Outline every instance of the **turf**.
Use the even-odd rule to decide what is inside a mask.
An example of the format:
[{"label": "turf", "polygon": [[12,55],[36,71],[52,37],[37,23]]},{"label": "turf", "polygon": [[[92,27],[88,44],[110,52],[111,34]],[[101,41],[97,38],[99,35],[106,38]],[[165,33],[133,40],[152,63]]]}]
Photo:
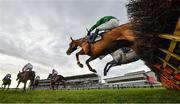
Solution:
[{"label": "turf", "polygon": [[160,103],[176,103],[180,102],[180,92],[178,91],[167,90],[163,88],[136,88],[132,89],[128,88],[130,89],[113,89],[93,90],[58,90],[54,91],[50,90],[37,90],[24,92],[20,91],[8,90],[10,91],[4,91],[0,90],[0,103],[155,103],[153,102]]}]

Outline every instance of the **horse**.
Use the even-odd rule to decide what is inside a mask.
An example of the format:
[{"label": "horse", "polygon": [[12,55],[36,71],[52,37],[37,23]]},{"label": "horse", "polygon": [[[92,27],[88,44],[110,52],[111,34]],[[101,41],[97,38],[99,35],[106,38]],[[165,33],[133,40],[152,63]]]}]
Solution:
[{"label": "horse", "polygon": [[[75,40],[71,38],[71,42],[70,42],[68,50],[66,52],[67,55],[69,55],[76,50],[77,50],[78,47],[81,47],[81,49],[77,54],[76,52],[76,57],[77,63],[82,69],[83,67],[83,63],[82,65],[79,59],[79,55],[86,55],[90,56],[90,58],[86,60],[86,65],[88,66],[89,70],[96,73],[96,70],[91,67],[89,63],[93,60],[94,60],[100,56],[106,55],[115,51],[122,47],[127,46],[131,44],[133,44],[133,42],[135,39],[133,35],[132,36],[133,32],[129,29],[131,25],[132,24],[127,23],[125,24],[118,26],[120,27],[115,28],[110,31],[106,32],[102,38],[102,40],[96,42],[91,44],[88,43],[87,38],[87,37],[82,38]],[[120,42],[122,44],[117,44]]]},{"label": "horse", "polygon": [[[8,85],[7,91],[8,90],[10,85],[11,85],[11,79],[10,78],[6,78],[1,81],[3,81],[2,86],[2,87],[4,91],[7,85]],[[4,87],[3,88],[3,86],[4,86]]]},{"label": "horse", "polygon": [[52,77],[52,73],[51,75],[50,73],[47,79],[50,79],[51,83],[50,81],[51,85],[51,87],[54,91],[54,87],[57,82],[57,86],[56,86],[58,90],[58,87],[60,83],[60,81],[63,85],[65,89],[65,81],[68,81],[61,75],[54,76],[56,77],[54,78]]},{"label": "horse", "polygon": [[[112,56],[113,60],[109,62],[107,62],[106,66],[104,68],[104,76],[106,76],[108,71],[109,71],[110,68],[116,66],[129,63],[139,60],[140,58],[136,53],[134,50],[130,49],[125,49],[127,48],[125,47],[121,48],[110,54]],[[124,50],[128,52],[126,52],[122,51]],[[124,49],[122,48],[126,48]]]},{"label": "horse", "polygon": [[34,71],[30,71],[20,72],[20,70],[17,76],[17,79],[15,80],[18,80],[18,83],[16,88],[16,90],[21,82],[25,84],[24,85],[23,90],[26,91],[26,84],[29,79],[30,81],[30,88],[34,87],[33,86],[35,76],[35,72]]}]

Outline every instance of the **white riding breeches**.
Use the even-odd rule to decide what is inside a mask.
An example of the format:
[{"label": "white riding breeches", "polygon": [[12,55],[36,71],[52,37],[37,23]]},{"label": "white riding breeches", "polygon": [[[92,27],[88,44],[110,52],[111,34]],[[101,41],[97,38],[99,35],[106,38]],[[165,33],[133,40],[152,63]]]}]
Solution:
[{"label": "white riding breeches", "polygon": [[33,67],[31,64],[29,64],[25,67],[24,67],[23,71],[28,71],[26,70],[32,71]]},{"label": "white riding breeches", "polygon": [[119,20],[117,19],[112,19],[108,21],[103,24],[102,24],[95,29],[97,29],[101,31],[104,30],[110,30],[114,28],[119,26]]},{"label": "white riding breeches", "polygon": [[58,72],[56,70],[53,74],[52,72],[52,76],[57,75],[58,75]]}]

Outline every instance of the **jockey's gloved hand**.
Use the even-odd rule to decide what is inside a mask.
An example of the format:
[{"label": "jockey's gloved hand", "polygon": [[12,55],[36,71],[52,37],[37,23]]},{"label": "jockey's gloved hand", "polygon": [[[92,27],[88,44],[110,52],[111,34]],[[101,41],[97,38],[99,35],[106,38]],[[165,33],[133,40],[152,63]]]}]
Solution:
[{"label": "jockey's gloved hand", "polygon": [[88,30],[87,36],[90,36],[91,32],[89,31]]}]

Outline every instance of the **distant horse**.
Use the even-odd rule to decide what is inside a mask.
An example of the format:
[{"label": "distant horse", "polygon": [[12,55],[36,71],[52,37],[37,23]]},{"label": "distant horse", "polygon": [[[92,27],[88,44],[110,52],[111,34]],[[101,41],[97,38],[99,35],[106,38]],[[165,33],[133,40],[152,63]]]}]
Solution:
[{"label": "distant horse", "polygon": [[34,80],[34,82],[32,86],[33,86],[33,89],[37,87],[39,84],[40,77],[38,75]]},{"label": "distant horse", "polygon": [[29,79],[30,81],[30,88],[34,87],[33,86],[35,76],[35,72],[34,71],[30,71],[20,72],[20,70],[17,76],[17,79],[15,80],[18,80],[18,84],[16,88],[16,90],[21,82],[25,84],[24,85],[23,89],[25,92],[26,88],[26,84]]},{"label": "distant horse", "polygon": [[65,83],[66,79],[61,75],[58,75],[54,77],[56,78],[52,78],[52,74],[49,74],[48,78],[46,79],[50,79],[51,83],[50,81],[51,85],[51,87],[54,91],[54,87],[57,82],[57,86],[56,86],[58,90],[58,88],[60,83],[60,81],[63,85],[65,89]]},{"label": "distant horse", "polygon": [[[104,69],[104,76],[108,75],[107,74],[107,73],[111,67],[120,65],[129,63],[139,60],[139,56],[137,55],[135,51],[129,48],[127,49],[126,47],[122,47],[124,48],[121,48],[110,54],[113,58],[113,60],[107,63]],[[128,52],[123,52],[126,51]]]},{"label": "distant horse", "polygon": [[[82,38],[75,40],[74,41],[71,37],[71,42],[67,51],[66,50],[67,55],[69,55],[73,52],[79,47],[77,46],[81,47],[81,49],[77,54],[76,52],[76,56],[77,64],[81,67],[83,67],[83,64],[81,64],[79,59],[79,55],[87,55],[91,57],[87,60],[86,59],[86,64],[88,67],[90,71],[95,72],[97,71],[91,67],[89,63],[91,61],[99,57],[100,56],[109,54],[117,50],[122,47],[128,46],[133,44],[134,39],[135,39],[133,35],[132,36],[133,32],[128,28],[130,28],[130,24],[126,23],[128,24],[124,24],[116,28],[115,28],[108,32],[104,34],[103,39],[92,44],[89,44],[87,41],[87,37]],[[122,44],[119,44],[120,43]]]},{"label": "distant horse", "polygon": [[[8,86],[7,90],[8,90],[10,85],[11,85],[11,79],[10,78],[6,78],[1,81],[3,81],[2,85],[3,91],[5,89],[8,84]],[[4,86],[4,87],[3,88],[3,86]]]}]

